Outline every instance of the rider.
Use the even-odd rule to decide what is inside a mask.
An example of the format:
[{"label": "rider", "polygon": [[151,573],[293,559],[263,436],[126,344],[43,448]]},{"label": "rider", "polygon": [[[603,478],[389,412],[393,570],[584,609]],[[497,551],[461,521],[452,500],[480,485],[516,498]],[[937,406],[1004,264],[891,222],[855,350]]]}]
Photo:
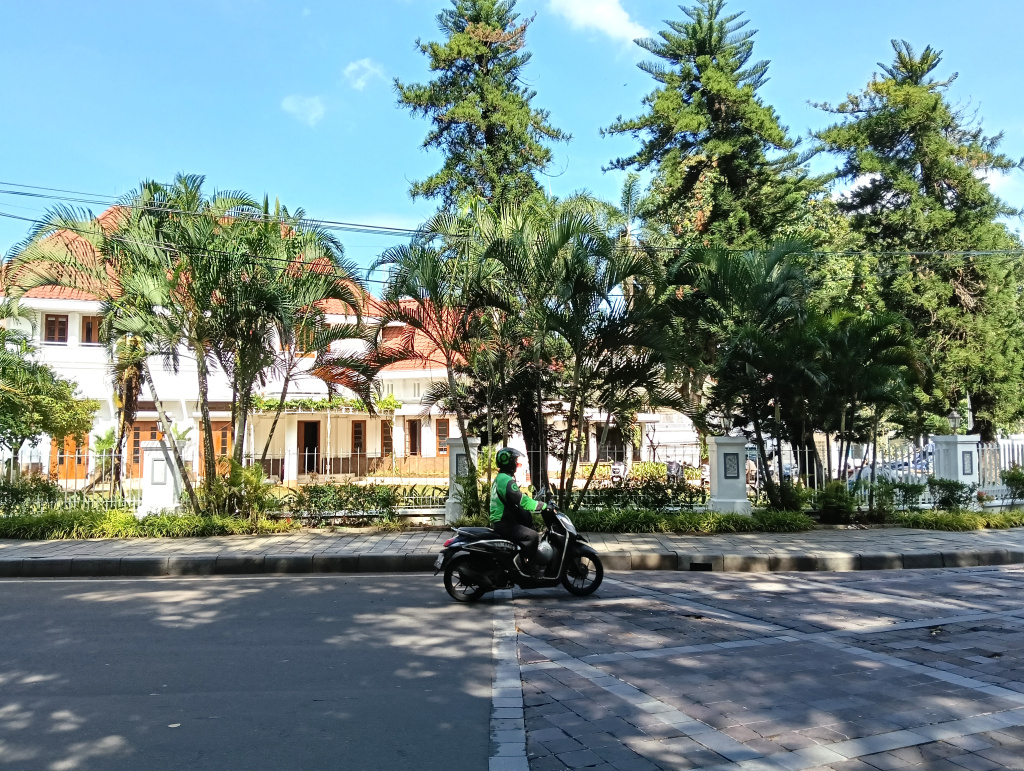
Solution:
[{"label": "rider", "polygon": [[546,507],[545,503],[536,501],[519,489],[514,478],[522,453],[510,447],[503,447],[495,454],[495,462],[499,473],[491,488],[490,507],[490,524],[497,534],[520,545],[522,555],[531,576],[538,577],[542,575],[542,568],[533,562],[539,545],[539,535],[533,527],[532,511],[541,511]]}]

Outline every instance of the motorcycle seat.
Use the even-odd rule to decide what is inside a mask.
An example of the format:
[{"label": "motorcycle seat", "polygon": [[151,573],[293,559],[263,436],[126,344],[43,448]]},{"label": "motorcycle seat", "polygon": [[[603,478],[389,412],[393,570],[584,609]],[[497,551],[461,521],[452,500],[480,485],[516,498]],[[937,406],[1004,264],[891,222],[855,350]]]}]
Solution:
[{"label": "motorcycle seat", "polygon": [[490,528],[482,527],[461,527],[456,529],[460,535],[471,540],[483,540],[496,537],[495,531]]}]

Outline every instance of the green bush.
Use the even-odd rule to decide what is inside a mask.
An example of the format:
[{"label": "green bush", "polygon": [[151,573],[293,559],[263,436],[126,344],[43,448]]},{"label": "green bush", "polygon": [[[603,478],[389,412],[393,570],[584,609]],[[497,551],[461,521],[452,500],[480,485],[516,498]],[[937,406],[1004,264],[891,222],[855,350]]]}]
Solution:
[{"label": "green bush", "polygon": [[1024,467],[1016,465],[1011,468],[1001,472],[1001,478],[1009,493],[1010,497],[1010,506],[1014,505],[1019,501],[1024,500]]},{"label": "green bush", "polygon": [[833,481],[825,485],[823,489],[818,492],[817,499],[817,505],[820,521],[826,524],[849,524],[853,520],[856,508],[856,500],[846,484],[840,481]]},{"label": "green bush", "polygon": [[675,532],[712,533],[761,532],[797,532],[813,529],[814,521],[800,512],[771,512],[757,511],[750,517],[740,515],[700,511],[687,511],[675,513],[645,509],[606,509],[577,512],[572,518],[578,530],[590,532],[635,533]]},{"label": "green bush", "polygon": [[668,478],[667,471],[667,465],[664,463],[647,461],[633,463],[629,473],[630,479],[640,484],[651,482],[657,482],[666,483]]},{"label": "green bush", "polygon": [[365,485],[328,483],[321,485],[308,485],[300,489],[295,497],[293,505],[295,510],[302,513],[321,517],[325,515],[358,516],[375,515],[385,517],[394,515],[401,502],[402,496],[397,487],[391,485],[375,484]]},{"label": "green bush", "polygon": [[297,523],[264,519],[246,519],[216,515],[176,514],[157,514],[138,519],[131,511],[54,510],[46,513],[0,516],[0,538],[43,540],[59,539],[168,537],[204,537],[224,535],[281,533],[297,528]]},{"label": "green bush", "polygon": [[957,511],[966,509],[976,502],[977,485],[969,485],[958,480],[942,479],[932,477],[927,481],[928,489],[932,497],[934,507],[946,511]]},{"label": "green bush", "polygon": [[62,495],[62,491],[58,485],[40,476],[32,475],[14,481],[0,480],[0,511],[9,514],[28,504],[52,505],[58,501]]},{"label": "green bush", "polygon": [[701,487],[689,485],[684,481],[672,483],[650,480],[641,482],[631,478],[618,485],[589,489],[583,501],[583,507],[590,509],[604,509],[629,508],[658,510],[671,506],[691,507],[704,503],[705,492]]},{"label": "green bush", "polygon": [[804,511],[810,500],[814,492],[801,485],[785,479],[778,487],[781,500],[781,504],[780,511]]},{"label": "green bush", "polygon": [[933,530],[960,531],[1017,527],[1024,527],[1024,512],[1001,512],[988,513],[969,511],[952,511],[912,512],[898,513],[893,518],[894,523],[904,527]]},{"label": "green bush", "polygon": [[257,464],[245,467],[231,459],[228,474],[216,477],[208,490],[205,486],[198,490],[200,503],[204,513],[214,513],[231,517],[246,517],[253,520],[264,519],[269,512],[282,510],[287,507],[294,497],[294,493],[284,488],[276,487],[268,482],[263,468]]}]

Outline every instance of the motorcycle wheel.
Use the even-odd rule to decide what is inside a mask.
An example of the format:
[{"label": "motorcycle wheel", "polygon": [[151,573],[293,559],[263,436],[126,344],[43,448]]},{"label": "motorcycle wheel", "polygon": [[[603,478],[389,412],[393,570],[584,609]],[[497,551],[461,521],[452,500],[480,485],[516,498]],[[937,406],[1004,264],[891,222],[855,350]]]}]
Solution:
[{"label": "motorcycle wheel", "polygon": [[446,591],[455,601],[462,602],[473,602],[481,598],[485,594],[486,590],[481,586],[464,582],[457,569],[457,564],[453,563],[446,568],[444,575],[444,583]]},{"label": "motorcycle wheel", "polygon": [[596,591],[603,581],[603,565],[598,557],[594,555],[576,554],[570,560],[562,579],[562,585],[569,592],[577,596],[587,596]]}]

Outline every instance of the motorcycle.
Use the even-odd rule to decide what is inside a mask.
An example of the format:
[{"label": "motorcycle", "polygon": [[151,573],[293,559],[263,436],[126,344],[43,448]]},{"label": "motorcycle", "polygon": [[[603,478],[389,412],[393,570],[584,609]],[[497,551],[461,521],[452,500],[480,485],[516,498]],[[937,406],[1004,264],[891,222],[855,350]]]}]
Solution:
[{"label": "motorcycle", "polygon": [[535,564],[543,568],[542,576],[535,577],[524,571],[519,546],[495,533],[492,529],[480,527],[452,527],[456,535],[446,541],[434,564],[435,575],[444,570],[444,585],[449,595],[458,602],[474,602],[488,592],[518,586],[524,589],[563,587],[575,596],[588,596],[598,589],[603,580],[603,565],[596,552],[577,531],[568,516],[549,504],[541,513],[546,527],[541,533]]}]

